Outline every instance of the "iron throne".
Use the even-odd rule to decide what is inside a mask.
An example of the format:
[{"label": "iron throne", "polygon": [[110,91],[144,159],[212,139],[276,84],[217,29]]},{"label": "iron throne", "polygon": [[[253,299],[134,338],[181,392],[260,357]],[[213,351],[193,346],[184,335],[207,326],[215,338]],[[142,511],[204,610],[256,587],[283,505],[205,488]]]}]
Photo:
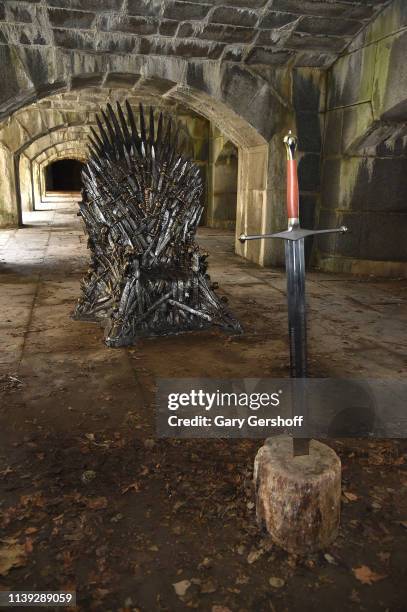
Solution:
[{"label": "iron throne", "polygon": [[139,336],[174,334],[189,330],[200,330],[215,325],[230,331],[240,332],[240,325],[213,291],[207,271],[207,253],[201,253],[195,241],[195,234],[203,209],[201,201],[203,186],[198,167],[191,160],[181,156],[178,142],[179,126],[174,130],[172,120],[160,113],[155,127],[154,112],[150,107],[148,128],[142,104],[139,113],[139,130],[130,105],[126,102],[127,118],[118,102],[116,113],[108,103],[107,111],[96,117],[98,132],[94,130],[89,138],[90,159],[83,172],[83,200],[80,204],[80,211],[88,237],[88,245],[91,251],[91,265],[81,285],[82,295],[72,316],[80,320],[105,320],[105,339],[108,346],[132,345]]}]

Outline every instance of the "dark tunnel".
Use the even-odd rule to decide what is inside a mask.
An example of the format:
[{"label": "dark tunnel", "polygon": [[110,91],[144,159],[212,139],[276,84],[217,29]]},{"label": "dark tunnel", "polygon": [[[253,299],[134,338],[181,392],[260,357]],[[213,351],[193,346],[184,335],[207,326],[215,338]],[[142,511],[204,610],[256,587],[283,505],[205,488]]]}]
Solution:
[{"label": "dark tunnel", "polygon": [[46,167],[45,178],[45,182],[46,192],[53,191],[62,191],[71,192],[80,191],[82,187],[82,182],[81,171],[83,167],[83,163],[77,160],[71,159],[66,159],[53,162]]}]

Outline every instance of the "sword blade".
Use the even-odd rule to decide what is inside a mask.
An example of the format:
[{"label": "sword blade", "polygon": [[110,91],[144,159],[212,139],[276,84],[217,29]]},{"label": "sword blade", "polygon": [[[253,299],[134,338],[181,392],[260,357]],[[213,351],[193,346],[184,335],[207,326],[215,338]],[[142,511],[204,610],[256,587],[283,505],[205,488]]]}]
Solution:
[{"label": "sword blade", "polygon": [[290,352],[290,373],[293,378],[305,378],[307,375],[307,341],[306,318],[305,285],[305,272],[304,239],[294,241],[285,240],[286,267],[288,313]]},{"label": "sword blade", "polygon": [[[290,356],[290,374],[292,378],[307,378],[307,339],[306,316],[305,281],[305,240],[303,238],[297,241],[285,240],[287,291]],[[293,403],[293,418],[296,414],[303,415],[306,420],[306,404],[305,391],[302,384],[295,383],[293,387],[292,397]],[[309,440],[305,438],[297,438],[293,437],[293,455],[297,456],[309,454]]]}]

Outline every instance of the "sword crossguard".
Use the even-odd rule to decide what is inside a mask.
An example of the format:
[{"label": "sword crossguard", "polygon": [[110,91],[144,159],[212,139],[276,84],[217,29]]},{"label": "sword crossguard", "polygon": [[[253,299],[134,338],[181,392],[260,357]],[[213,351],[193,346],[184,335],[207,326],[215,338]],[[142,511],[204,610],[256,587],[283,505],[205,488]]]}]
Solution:
[{"label": "sword crossguard", "polygon": [[299,191],[298,182],[297,163],[295,159],[295,155],[298,144],[298,139],[290,130],[283,140],[286,149],[287,159],[287,201],[288,223],[288,229],[277,233],[258,235],[249,235],[242,233],[238,240],[242,243],[251,240],[277,238],[287,240],[299,240],[311,235],[333,233],[344,233],[348,231],[347,227],[343,226],[335,229],[317,230],[310,230],[301,228],[299,221]]},{"label": "sword crossguard", "polygon": [[304,229],[299,226],[293,227],[287,230],[271,234],[253,235],[249,235],[242,233],[239,238],[240,243],[244,243],[249,240],[268,239],[274,239],[274,238],[292,241],[300,240],[309,236],[333,233],[346,233],[349,229],[343,225],[338,228],[329,229],[313,230]]}]

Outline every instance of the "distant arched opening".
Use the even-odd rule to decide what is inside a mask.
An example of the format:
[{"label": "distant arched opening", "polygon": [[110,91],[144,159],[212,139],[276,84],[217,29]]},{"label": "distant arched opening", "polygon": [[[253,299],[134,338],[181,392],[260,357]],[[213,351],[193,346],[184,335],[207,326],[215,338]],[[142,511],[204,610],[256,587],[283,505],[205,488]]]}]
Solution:
[{"label": "distant arched opening", "polygon": [[83,167],[83,163],[77,160],[71,159],[64,159],[62,160],[58,160],[48,165],[45,170],[45,189],[46,193],[54,191],[61,192],[77,192],[81,190],[82,186],[82,181],[81,172]]}]

